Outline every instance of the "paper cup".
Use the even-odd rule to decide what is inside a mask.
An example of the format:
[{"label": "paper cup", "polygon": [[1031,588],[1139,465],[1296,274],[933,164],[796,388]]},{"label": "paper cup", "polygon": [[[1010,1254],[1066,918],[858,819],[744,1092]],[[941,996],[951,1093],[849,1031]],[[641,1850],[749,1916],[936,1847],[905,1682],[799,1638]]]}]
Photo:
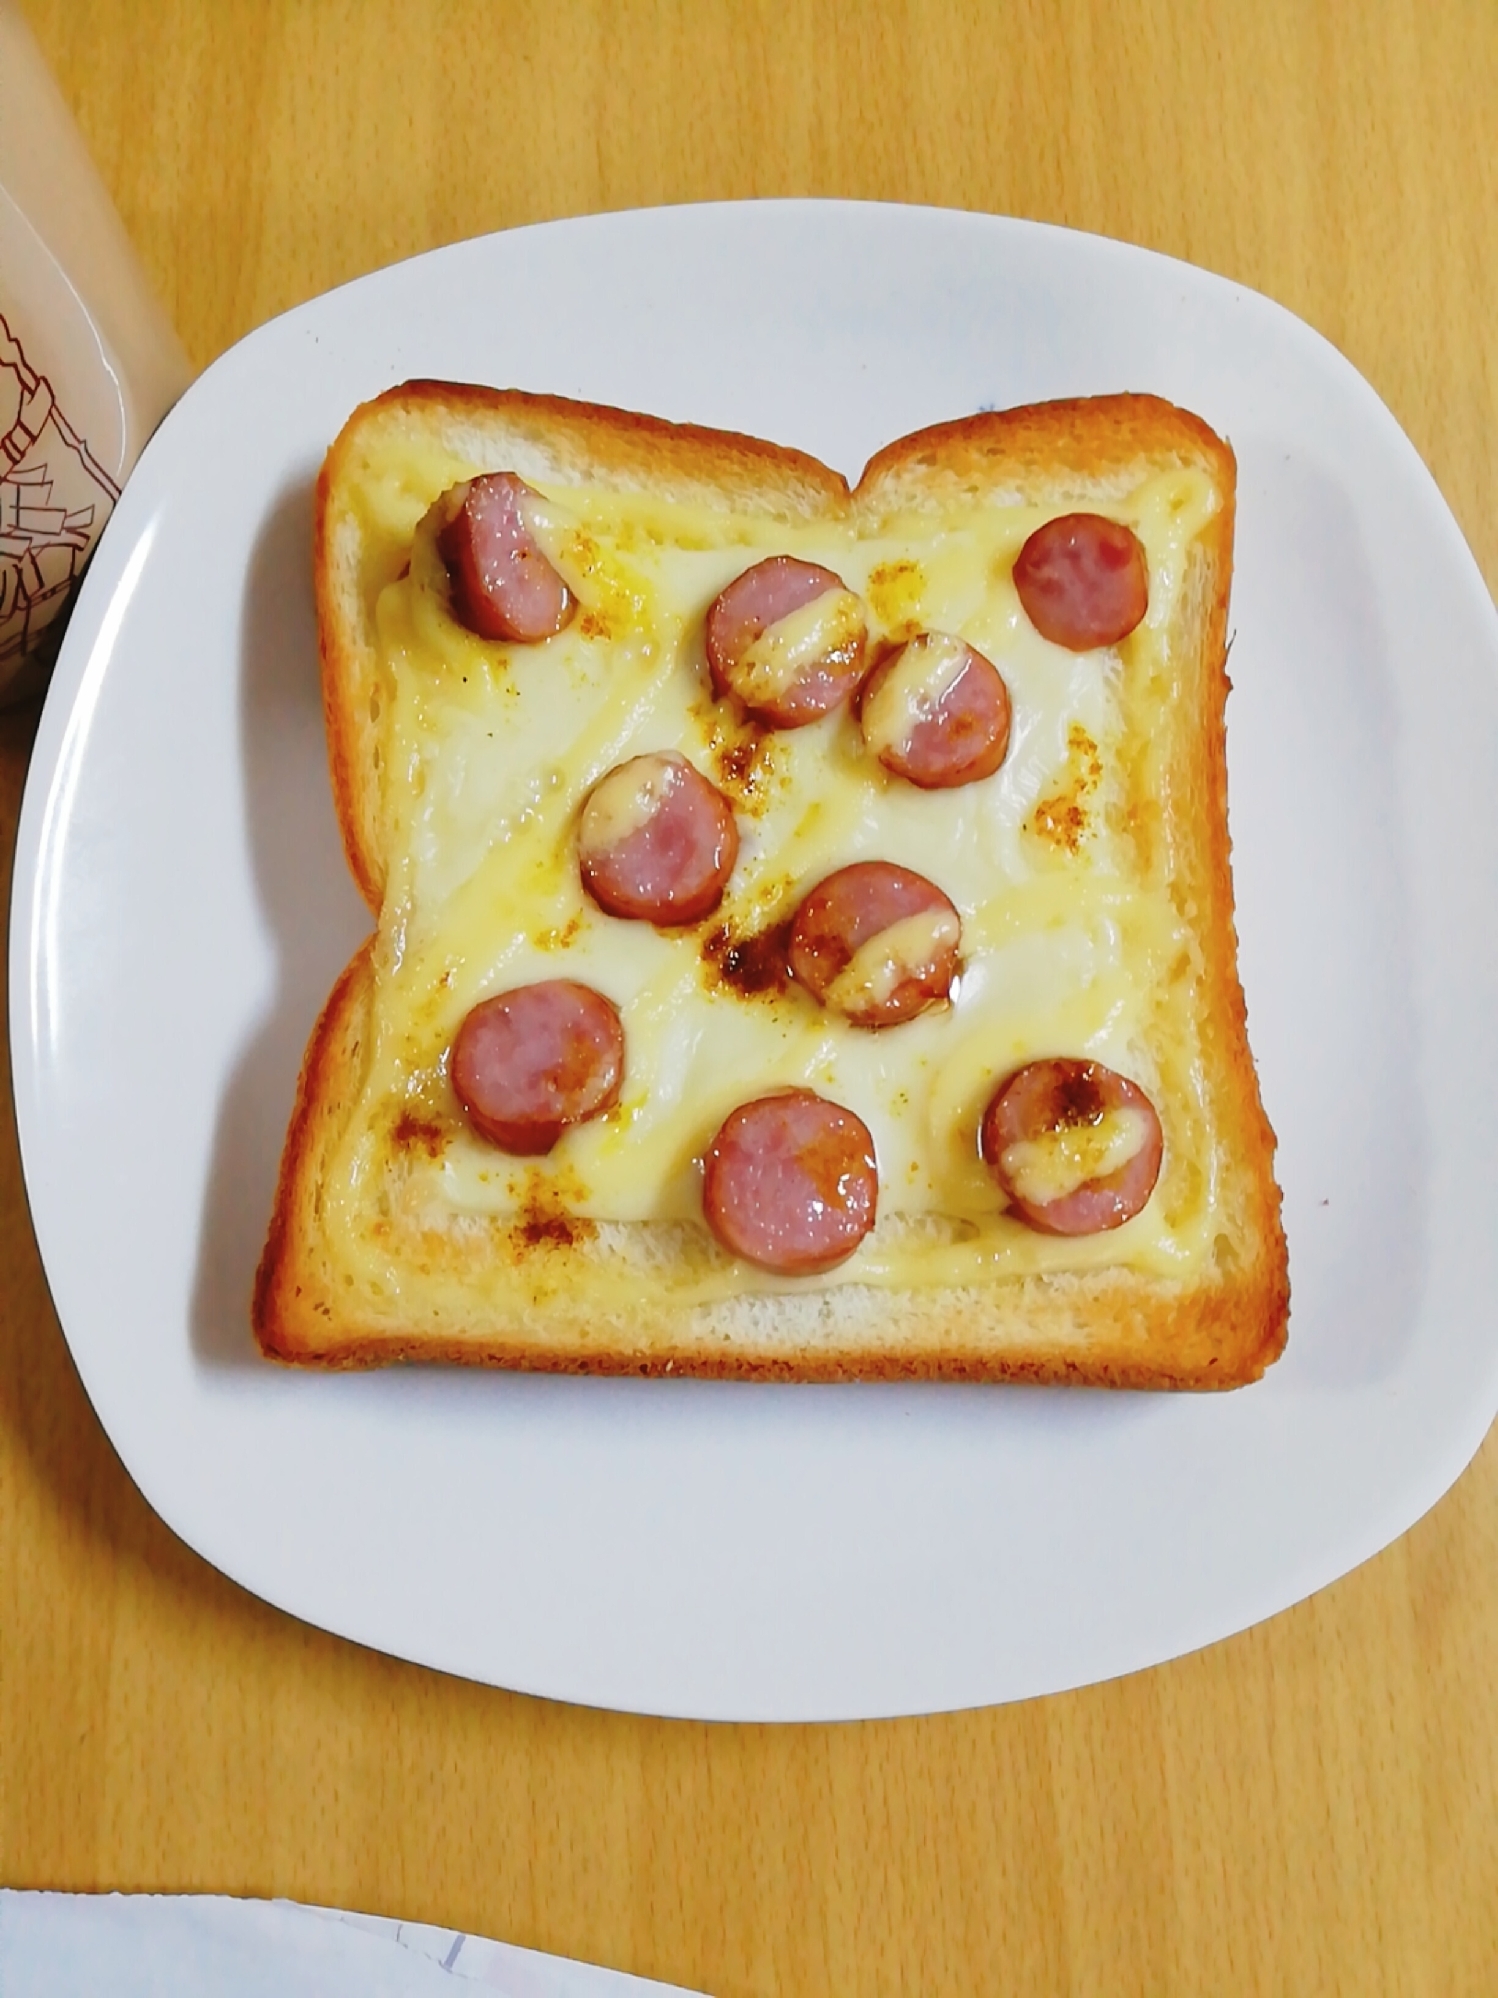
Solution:
[{"label": "paper cup", "polygon": [[187,356],[145,279],[130,243],[15,0],[0,0],[0,706],[37,691],[50,671],[79,579],[131,468],[154,427],[192,378]]}]

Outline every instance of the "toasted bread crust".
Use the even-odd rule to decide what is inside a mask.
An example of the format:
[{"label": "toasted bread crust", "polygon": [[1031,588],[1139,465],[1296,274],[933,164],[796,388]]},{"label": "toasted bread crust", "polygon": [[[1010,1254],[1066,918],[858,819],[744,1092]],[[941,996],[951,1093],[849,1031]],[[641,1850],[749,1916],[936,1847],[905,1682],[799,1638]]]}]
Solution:
[{"label": "toasted bread crust", "polygon": [[[1197,664],[1181,683],[1185,706],[1171,732],[1169,783],[1188,836],[1175,841],[1172,886],[1201,942],[1200,994],[1212,1126],[1226,1135],[1236,1166],[1225,1223],[1236,1247],[1194,1285],[1120,1270],[1007,1279],[977,1289],[894,1292],[863,1286],[595,1315],[585,1326],[546,1319],[519,1325],[478,1306],[459,1322],[350,1296],[321,1249],[318,1215],[324,1166],[358,1091],[374,982],[369,945],[340,978],[307,1051],[255,1296],[254,1325],[263,1351],[280,1360],[338,1368],[424,1360],[560,1371],[819,1381],[936,1378],[1184,1388],[1232,1387],[1257,1378],[1285,1345],[1288,1303],[1286,1255],[1272,1170],[1274,1139],[1259,1100],[1237,970],[1226,809],[1225,656],[1233,526],[1234,465],[1230,449],[1200,420],[1153,397],[1112,396],[976,415],[914,434],[877,453],[856,488],[805,455],[755,440],[538,396],[423,382],[392,391],[357,411],[329,453],[318,487],[316,580],[332,784],[350,865],[372,910],[383,896],[378,764],[380,664],[366,607],[371,598],[365,530],[348,498],[359,456],[393,426],[472,463],[502,463],[539,482],[605,484],[798,520],[852,517],[860,526],[973,498],[1005,503],[1100,506],[1167,464],[1200,466],[1223,497],[1194,554],[1191,640]],[[538,1244],[537,1256],[631,1254],[626,1230],[614,1223],[607,1243]]]},{"label": "toasted bread crust", "polygon": [[328,1131],[356,1084],[360,1033],[367,1020],[373,940],[363,945],[338,980],[316,1024],[301,1064],[294,1108],[280,1165],[273,1215],[253,1288],[252,1322],[263,1353],[287,1361],[322,1362],[318,1338],[330,1328],[334,1303],[327,1286],[310,1280],[317,1263],[307,1255],[308,1238],[315,1233],[319,1167],[326,1152]]},{"label": "toasted bread crust", "polygon": [[348,864],[372,913],[380,908],[386,874],[378,824],[379,716],[370,710],[380,682],[379,663],[358,585],[362,524],[346,502],[356,458],[391,432],[410,434],[474,463],[504,462],[532,480],[564,484],[593,482],[743,509],[790,521],[840,516],[850,505],[846,480],[808,455],[756,439],[543,395],[418,380],[386,392],[355,411],[327,455],[317,485],[314,559],[324,714],[333,791]]},{"label": "toasted bread crust", "polygon": [[[836,1382],[933,1379],[1200,1389],[1235,1386],[1257,1378],[1282,1349],[1288,1293],[1273,1231],[1263,1237],[1260,1258],[1227,1281],[1202,1290],[1120,1272],[1060,1277],[1029,1276],[994,1289],[892,1294],[869,1286],[775,1299],[773,1337],[741,1303],[600,1314],[584,1332],[518,1334],[500,1325],[419,1329],[371,1312],[366,1298],[350,1308],[317,1245],[317,1195],[348,1104],[357,1090],[374,986],[370,946],[365,945],[342,974],[316,1028],[303,1066],[270,1235],[257,1279],[254,1320],[263,1352],[282,1361],[347,1370],[415,1360],[569,1373]],[[560,1252],[538,1243],[538,1257]]]},{"label": "toasted bread crust", "polygon": [[877,518],[905,507],[924,509],[945,506],[959,493],[995,501],[1066,504],[1071,481],[1077,498],[1099,501],[1111,491],[1126,492],[1142,472],[1170,463],[1200,465],[1232,493],[1235,463],[1230,449],[1200,418],[1154,396],[1116,395],[1063,400],[977,414],[926,428],[887,445],[870,460],[855,490],[854,503],[860,515]]}]

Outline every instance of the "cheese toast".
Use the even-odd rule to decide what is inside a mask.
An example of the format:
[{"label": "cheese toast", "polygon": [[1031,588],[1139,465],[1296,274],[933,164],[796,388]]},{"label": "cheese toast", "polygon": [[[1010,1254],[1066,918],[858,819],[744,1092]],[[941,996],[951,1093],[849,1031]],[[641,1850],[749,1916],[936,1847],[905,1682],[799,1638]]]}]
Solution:
[{"label": "cheese toast", "polygon": [[[254,1331],[267,1356],[328,1367],[424,1359],[558,1370],[809,1380],[933,1378],[1208,1388],[1255,1380],[1285,1344],[1289,1282],[1269,1131],[1248,1047],[1232,914],[1223,736],[1235,470],[1231,450],[1199,419],[1149,396],[1104,397],[980,414],[905,437],[876,454],[855,487],[809,456],[769,443],[521,392],[413,381],[354,412],[319,478],[314,557],[329,764],[346,853],[376,928],[336,986],[307,1049],[253,1304]],[[682,784],[720,802],[696,882],[675,906],[611,863]],[[588,1050],[583,1090],[544,1116],[497,1102],[532,1014]],[[795,1116],[845,1147],[815,1233],[760,1168]],[[906,953],[875,962],[852,931],[832,961],[818,957],[843,892],[895,897],[880,935]],[[1065,623],[1076,534],[1104,592],[1136,593],[1132,627]],[[943,765],[929,747],[957,681],[988,703]],[[1022,1110],[1034,1075],[1091,1092],[1069,1128]],[[518,612],[490,560],[490,533],[532,593]]]}]

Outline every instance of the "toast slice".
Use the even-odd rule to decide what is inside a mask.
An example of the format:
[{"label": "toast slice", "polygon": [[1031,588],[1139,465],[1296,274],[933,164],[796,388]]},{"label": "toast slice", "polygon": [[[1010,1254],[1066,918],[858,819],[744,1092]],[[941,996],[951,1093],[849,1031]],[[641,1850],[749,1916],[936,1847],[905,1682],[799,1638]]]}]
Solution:
[{"label": "toast slice", "polygon": [[[1226,807],[1224,656],[1235,500],[1233,454],[1199,419],[1150,396],[1104,397],[977,415],[902,438],[874,457],[855,488],[808,456],[760,441],[517,392],[414,381],[358,409],[330,451],[318,487],[315,567],[330,770],[348,859],[377,927],[335,988],[306,1052],[252,1313],[262,1351],[286,1362],[343,1367],[422,1359],[556,1370],[812,1380],[935,1378],[1205,1388],[1251,1382],[1283,1350],[1289,1313],[1286,1250],[1236,964]],[[706,606],[749,563],[779,552],[826,565],[863,596],[876,642],[938,627],[977,644],[1009,682],[1015,725],[1002,769],[958,790],[924,791],[874,769],[846,707],[809,726],[768,732],[712,693],[702,647]],[[852,1257],[818,1276],[778,1276],[729,1254],[702,1221],[700,1157],[734,1104],[786,1085],[809,1085],[866,1117],[879,1142],[879,1221]],[[977,1125],[996,1081],[1027,1060],[1073,1054],[1114,1066],[1148,1090],[1164,1133],[1161,1175],[1143,1211],[1105,1234],[1050,1236],[1016,1218],[978,1156]],[[828,868],[875,855],[937,879],[962,913],[964,975],[955,1003],[875,1034],[835,1019],[763,970],[790,911]],[[470,1008],[497,992],[546,977],[589,982],[619,1005],[628,1053],[619,1103],[536,1160],[497,1152],[466,1120],[447,1073],[454,1036]],[[671,931],[604,915],[580,889],[575,840],[581,802],[611,766],[645,750],[680,750],[710,774],[736,806],[744,843],[720,910]],[[432,508],[456,482],[503,468],[542,494],[580,611],[562,634],[528,647],[478,638],[454,619]],[[1044,641],[1019,610],[1011,570],[1037,524],[1082,509],[1129,524],[1149,559],[1149,611],[1121,643],[1075,654]]]}]

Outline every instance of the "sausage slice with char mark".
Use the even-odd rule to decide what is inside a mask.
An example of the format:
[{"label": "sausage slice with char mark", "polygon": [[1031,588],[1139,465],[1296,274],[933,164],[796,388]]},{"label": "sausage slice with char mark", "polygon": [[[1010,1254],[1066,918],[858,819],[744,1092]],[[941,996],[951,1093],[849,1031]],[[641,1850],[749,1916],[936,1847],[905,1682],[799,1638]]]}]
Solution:
[{"label": "sausage slice with char mark", "polygon": [[724,589],[708,609],[705,630],[706,651],[714,688],[720,697],[732,694],[752,713],[776,728],[794,728],[818,720],[854,693],[864,673],[868,622],[862,602],[832,570],[782,554],[754,564]]},{"label": "sausage slice with char mark", "polygon": [[740,1105],[726,1119],[704,1155],[703,1213],[714,1235],[729,1252],[781,1275],[811,1275],[831,1269],[849,1257],[875,1223],[879,1177],[871,1133],[855,1114],[807,1089],[789,1089]]},{"label": "sausage slice with char mark", "polygon": [[1163,1137],[1158,1116],[1148,1096],[1137,1084],[1099,1063],[1067,1058],[1034,1061],[1011,1075],[992,1096],[980,1126],[980,1153],[1018,1218],[1041,1232],[1071,1236],[1100,1233],[1122,1225],[1142,1210],[1154,1189],[1162,1163]]},{"label": "sausage slice with char mark", "polygon": [[541,496],[512,472],[495,472],[454,486],[438,503],[446,516],[436,541],[450,578],[454,616],[481,638],[530,643],[554,636],[566,626],[575,611],[575,599],[537,540],[527,516],[528,503],[541,504]]},{"label": "sausage slice with char mark", "polygon": [[573,981],[551,980],[516,988],[479,1004],[466,1016],[451,1048],[450,1079],[471,1126],[486,1140],[514,1156],[539,1156],[552,1150],[565,1129],[609,1110],[618,1099],[624,1070],[624,1036],[618,1009],[596,989]]},{"label": "sausage slice with char mark", "polygon": [[1148,569],[1143,545],[1126,525],[1097,514],[1081,512],[1053,518],[1034,531],[1024,543],[1012,573],[1023,608],[1042,637],[1073,652],[1082,652],[1118,643],[1138,626],[1148,607]]},{"label": "sausage slice with char mark", "polygon": [[635,757],[609,771],[589,796],[579,823],[579,859],[583,884],[599,905],[611,915],[669,926],[693,923],[717,906],[737,858],[739,842],[736,821],[727,799],[685,758],[671,751]]},{"label": "sausage slice with char mark", "polygon": [[960,971],[961,918],[949,898],[924,876],[889,862],[873,861],[852,864],[826,877],[803,900],[792,924],[788,954],[793,975],[825,1006],[842,1014],[855,1026],[873,1029],[903,1023],[947,998]]},{"label": "sausage slice with char mark", "polygon": [[922,632],[897,648],[875,668],[862,690],[859,719],[866,745],[885,767],[923,789],[954,788],[992,775],[1001,766],[1009,743],[1011,706],[1006,683],[991,662],[974,647],[947,633]]}]

